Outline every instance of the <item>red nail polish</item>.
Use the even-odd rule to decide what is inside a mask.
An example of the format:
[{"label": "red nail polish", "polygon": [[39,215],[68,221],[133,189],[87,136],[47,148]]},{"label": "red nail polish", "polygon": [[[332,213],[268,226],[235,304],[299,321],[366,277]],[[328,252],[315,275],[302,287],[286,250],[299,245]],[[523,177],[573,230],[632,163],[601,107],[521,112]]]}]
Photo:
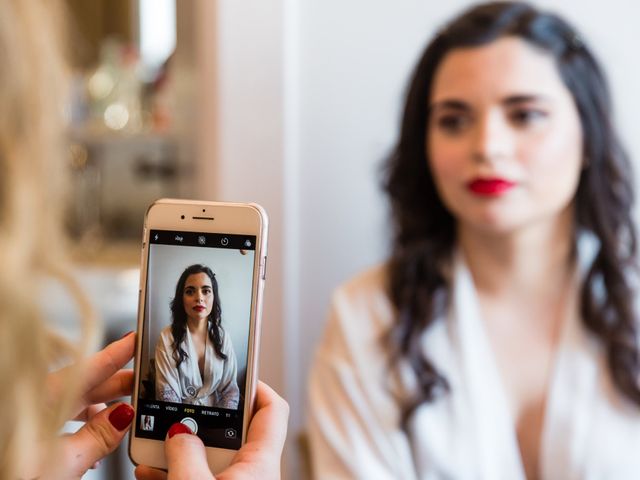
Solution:
[{"label": "red nail polish", "polygon": [[115,409],[110,413],[109,418],[110,423],[118,430],[121,431],[125,430],[131,423],[134,417],[134,410],[130,405],[126,404],[121,404]]},{"label": "red nail polish", "polygon": [[120,339],[121,340],[125,338],[135,332],[133,331],[134,330],[130,331],[124,334]]},{"label": "red nail polish", "polygon": [[182,423],[174,423],[170,428],[168,431],[168,437],[171,438],[175,435],[178,434],[193,434],[193,433],[190,428],[186,425]]}]

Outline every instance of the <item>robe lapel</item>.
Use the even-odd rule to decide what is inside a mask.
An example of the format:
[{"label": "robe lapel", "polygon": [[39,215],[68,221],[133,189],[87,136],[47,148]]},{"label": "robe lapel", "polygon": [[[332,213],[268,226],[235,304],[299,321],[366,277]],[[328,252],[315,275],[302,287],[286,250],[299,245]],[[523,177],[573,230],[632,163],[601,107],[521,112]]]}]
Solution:
[{"label": "robe lapel", "polygon": [[477,478],[491,480],[496,479],[517,480],[525,478],[513,420],[510,411],[505,390],[480,315],[480,309],[472,279],[462,259],[458,257],[454,272],[455,276],[452,309],[452,322],[456,328],[456,338],[460,361],[462,381],[465,387],[462,393],[467,394],[467,401],[470,411],[468,417],[471,423],[468,433],[471,442],[476,446],[475,459],[479,470]]}]

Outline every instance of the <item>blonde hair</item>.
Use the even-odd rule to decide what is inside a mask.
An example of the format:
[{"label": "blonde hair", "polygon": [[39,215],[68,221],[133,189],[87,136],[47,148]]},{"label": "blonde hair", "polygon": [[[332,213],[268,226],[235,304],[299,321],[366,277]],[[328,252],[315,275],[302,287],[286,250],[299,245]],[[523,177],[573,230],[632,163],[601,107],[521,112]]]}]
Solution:
[{"label": "blonde hair", "polygon": [[[42,445],[37,451],[42,461],[44,453],[54,451],[56,434],[79,397],[80,361],[92,345],[93,331],[90,308],[77,286],[64,272],[64,237],[61,226],[66,185],[66,152],[64,138],[64,103],[66,99],[68,73],[65,60],[63,6],[58,0],[0,0],[0,324],[0,478],[16,478],[27,464],[33,461],[34,445]],[[38,307],[40,296],[39,280],[52,275],[62,280],[77,301],[82,322],[81,341],[76,345],[55,334],[49,327]],[[74,364],[61,378],[64,388],[58,389],[54,398],[46,391],[47,375],[52,367],[61,363]]]}]

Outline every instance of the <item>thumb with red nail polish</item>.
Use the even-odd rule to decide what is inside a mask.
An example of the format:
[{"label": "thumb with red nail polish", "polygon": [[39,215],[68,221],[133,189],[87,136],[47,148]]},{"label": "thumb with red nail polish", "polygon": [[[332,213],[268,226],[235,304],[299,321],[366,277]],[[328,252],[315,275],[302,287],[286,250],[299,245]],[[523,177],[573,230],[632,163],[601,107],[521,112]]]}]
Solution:
[{"label": "thumb with red nail polish", "polygon": [[106,408],[95,415],[87,421],[83,427],[73,434],[63,437],[63,460],[74,477],[80,478],[99,461],[118,447],[126,434],[133,420],[135,413],[132,407],[125,403],[119,403]]},{"label": "thumb with red nail polish", "polygon": [[208,466],[206,453],[204,445],[201,439],[192,433],[191,429],[187,425],[180,423],[175,423],[169,429],[165,443],[165,450],[170,478],[184,478],[213,479]]}]

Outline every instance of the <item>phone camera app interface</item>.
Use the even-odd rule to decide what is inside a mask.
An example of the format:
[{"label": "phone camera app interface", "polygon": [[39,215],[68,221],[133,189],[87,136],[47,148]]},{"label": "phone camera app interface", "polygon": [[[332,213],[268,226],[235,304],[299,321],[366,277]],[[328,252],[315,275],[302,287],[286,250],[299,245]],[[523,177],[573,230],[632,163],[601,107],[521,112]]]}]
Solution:
[{"label": "phone camera app interface", "polygon": [[210,447],[238,449],[241,443],[247,363],[256,236],[249,235],[220,234],[151,230],[150,237],[148,268],[144,313],[136,437],[164,440],[169,427],[177,422],[185,424]]}]

